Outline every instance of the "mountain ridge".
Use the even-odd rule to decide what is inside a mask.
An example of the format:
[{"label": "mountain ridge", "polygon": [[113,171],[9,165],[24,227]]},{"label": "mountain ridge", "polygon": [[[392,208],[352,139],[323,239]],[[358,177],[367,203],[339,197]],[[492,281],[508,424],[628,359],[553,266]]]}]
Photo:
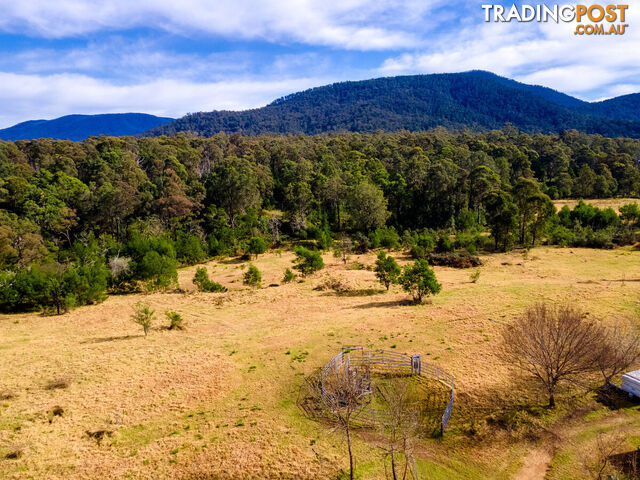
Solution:
[{"label": "mountain ridge", "polygon": [[557,133],[568,128],[610,136],[640,137],[640,114],[634,105],[640,105],[640,94],[590,103],[546,87],[521,83],[489,72],[476,70],[462,73],[383,77],[366,80],[341,82],[305,90],[281,97],[263,107],[240,111],[226,110],[192,113],[143,133],[150,136],[170,135],[187,130],[207,137],[221,131],[252,135],[267,134],[314,134],[353,131],[361,132],[409,130],[416,131],[442,126],[453,129],[489,130],[511,124],[526,132]]},{"label": "mountain ridge", "polygon": [[113,114],[104,114],[90,115],[72,114],[49,120],[42,119],[25,121],[4,129],[0,129],[0,140],[29,140],[39,138],[65,139],[80,141],[92,136],[104,135],[117,136],[135,135],[173,120],[173,118],[156,116],[142,113],[117,113]]}]

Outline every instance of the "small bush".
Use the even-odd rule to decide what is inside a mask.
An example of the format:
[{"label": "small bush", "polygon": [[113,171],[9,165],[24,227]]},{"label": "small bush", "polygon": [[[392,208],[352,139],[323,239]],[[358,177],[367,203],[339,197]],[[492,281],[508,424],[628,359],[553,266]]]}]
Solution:
[{"label": "small bush", "polygon": [[296,277],[294,273],[288,268],[285,271],[284,278],[283,276],[282,282],[284,283],[288,283],[292,282],[295,278]]},{"label": "small bush", "polygon": [[621,206],[619,209],[621,219],[630,226],[636,225],[640,220],[640,209],[637,203],[632,203]]},{"label": "small bush", "polygon": [[353,251],[358,254],[363,254],[367,252],[371,247],[369,240],[369,238],[365,236],[362,232],[356,232],[353,239]]},{"label": "small bush", "polygon": [[425,232],[417,236],[416,244],[422,247],[427,251],[431,251],[435,249],[436,245],[436,242],[433,235]]},{"label": "small bush", "polygon": [[369,234],[369,242],[372,248],[377,248],[381,247],[386,248],[396,248],[400,246],[401,241],[400,237],[396,231],[393,227],[381,227],[383,228],[378,228],[373,232]]},{"label": "small bush", "polygon": [[168,329],[171,330],[183,330],[183,319],[179,313],[172,311],[164,311],[165,315],[170,323]]},{"label": "small bush", "polygon": [[411,255],[413,259],[425,259],[427,255],[427,250],[423,246],[416,244],[415,244],[411,247],[410,251],[410,255]]},{"label": "small bush", "polygon": [[364,270],[367,268],[366,267],[363,263],[356,261],[352,263],[347,267],[347,270],[356,270],[354,271]]},{"label": "small bush", "polygon": [[403,289],[412,295],[414,302],[421,303],[424,297],[433,294],[439,293],[442,285],[438,283],[434,272],[429,266],[428,262],[424,260],[416,260],[413,264],[405,266],[402,274],[399,278],[399,282],[403,287]]},{"label": "small bush", "polygon": [[207,257],[207,253],[208,247],[204,245],[202,241],[198,236],[181,233],[179,233],[175,242],[176,257],[182,264],[191,265],[204,261]]},{"label": "small bush", "polygon": [[314,251],[301,247],[296,247],[294,250],[296,256],[294,268],[300,271],[304,277],[324,268],[324,263],[321,255],[318,251]]},{"label": "small bush", "polygon": [[151,327],[153,322],[155,318],[154,316],[155,310],[150,309],[149,305],[137,302],[134,308],[134,312],[131,317],[133,321],[142,327],[146,337]]},{"label": "small bush", "polygon": [[477,283],[478,279],[479,280],[481,273],[482,272],[478,269],[477,268],[470,276],[470,281],[473,283]]},{"label": "small bush", "polygon": [[261,237],[252,237],[249,241],[247,248],[247,253],[257,258],[259,254],[263,254],[266,250],[267,246],[265,240]]},{"label": "small bush", "polygon": [[566,227],[562,225],[557,225],[550,231],[549,238],[549,242],[554,245],[558,245],[564,247],[571,245],[573,245],[575,238],[573,231]]},{"label": "small bush", "polygon": [[208,292],[226,292],[227,288],[223,286],[219,283],[210,280],[207,271],[205,267],[198,267],[193,279],[193,283],[195,284],[199,291]]},{"label": "small bush", "polygon": [[395,259],[391,256],[387,256],[385,252],[381,251],[378,255],[375,268],[376,276],[383,285],[385,286],[388,291],[392,283],[396,283],[401,271]]},{"label": "small bush", "polygon": [[452,252],[454,248],[453,244],[451,240],[447,234],[441,234],[438,238],[436,245],[436,251],[439,253],[445,253]]},{"label": "small bush", "polygon": [[469,253],[474,255],[477,253],[478,249],[482,247],[483,243],[483,236],[477,233],[473,232],[461,232],[456,235],[455,239],[454,244],[455,249],[465,249]]},{"label": "small bush", "polygon": [[257,267],[253,264],[249,264],[247,271],[243,274],[243,284],[246,285],[256,287],[260,287],[261,283],[261,273]]}]

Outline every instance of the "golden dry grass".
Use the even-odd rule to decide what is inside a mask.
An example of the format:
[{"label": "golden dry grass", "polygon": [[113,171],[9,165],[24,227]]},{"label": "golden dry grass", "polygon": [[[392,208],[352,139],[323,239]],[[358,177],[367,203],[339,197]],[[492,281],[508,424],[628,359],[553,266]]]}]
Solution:
[{"label": "golden dry grass", "polygon": [[[389,294],[383,291],[370,270],[346,270],[339,260],[325,255],[326,269],[306,280],[276,287],[294,256],[289,252],[265,254],[253,262],[263,273],[263,289],[243,288],[241,278],[246,265],[232,260],[208,263],[210,277],[231,289],[225,294],[196,293],[191,281],[196,267],[181,269],[178,280],[186,293],[112,296],[100,305],[83,307],[59,317],[44,317],[34,314],[0,316],[0,391],[11,392],[13,397],[0,401],[0,478],[151,478],[334,478],[346,465],[343,438],[304,416],[295,404],[302,379],[340,350],[341,345],[363,345],[419,354],[456,376],[457,412],[492,391],[503,389],[510,371],[495,356],[500,327],[540,299],[575,303],[591,315],[611,319],[633,316],[637,308],[640,289],[640,254],[627,248],[613,251],[539,248],[529,251],[487,256],[477,284],[470,281],[470,271],[435,267],[444,290],[429,305],[405,306],[407,295],[394,286]],[[420,443],[418,467],[429,478],[511,478],[519,468],[528,445],[504,438],[478,443],[464,436],[454,413],[453,428],[442,440],[425,440]],[[185,331],[153,330],[148,337],[129,319],[136,301],[148,302],[156,311],[156,328],[167,322],[162,312],[171,308],[185,318]],[[355,447],[362,478],[385,478],[380,455],[364,431]],[[340,295],[331,290],[313,290],[328,277],[337,278],[349,291]],[[621,424],[640,427],[640,412],[621,414]],[[370,254],[350,259],[370,266],[376,258]],[[46,388],[60,379],[67,379],[67,388]],[[18,448],[22,452],[18,459],[3,459]],[[65,410],[61,416],[50,414],[56,406]],[[401,264],[408,260],[397,252]]]},{"label": "golden dry grass", "polygon": [[[597,207],[602,209],[611,208],[618,212],[620,206],[632,203],[636,203],[640,204],[640,199],[634,198],[608,198],[606,199],[585,199],[584,201]],[[558,211],[567,204],[572,210],[577,204],[579,200],[575,199],[564,199],[560,200],[555,200],[554,203]]]}]

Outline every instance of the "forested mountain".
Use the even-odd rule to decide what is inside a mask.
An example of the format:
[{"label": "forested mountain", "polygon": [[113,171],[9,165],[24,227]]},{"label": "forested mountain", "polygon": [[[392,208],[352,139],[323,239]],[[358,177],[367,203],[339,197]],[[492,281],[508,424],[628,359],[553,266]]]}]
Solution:
[{"label": "forested mountain", "polygon": [[618,97],[604,101],[587,104],[586,110],[590,111],[593,113],[611,118],[621,118],[638,122],[640,122],[640,94],[637,93]]},{"label": "forested mountain", "polygon": [[174,120],[172,118],[162,117],[139,113],[124,113],[120,114],[78,115],[69,115],[50,120],[34,120],[20,123],[8,128],[0,130],[0,140],[26,140],[42,138],[65,139],[76,141],[80,141],[90,137],[99,135],[118,136],[134,135]]},{"label": "forested mountain", "polygon": [[174,134],[181,131],[191,131],[207,137],[220,132],[254,135],[263,134],[317,134],[329,132],[362,132],[410,130],[420,131],[442,126],[455,129],[485,130],[499,128],[509,123],[526,132],[556,133],[569,129],[609,136],[640,137],[640,115],[637,108],[639,96],[629,96],[598,103],[585,102],[548,88],[527,85],[483,71],[474,71],[463,73],[389,77],[355,82],[344,82],[311,89],[281,98],[262,108],[243,111],[216,111],[191,114],[151,130],[147,134],[151,135]]}]

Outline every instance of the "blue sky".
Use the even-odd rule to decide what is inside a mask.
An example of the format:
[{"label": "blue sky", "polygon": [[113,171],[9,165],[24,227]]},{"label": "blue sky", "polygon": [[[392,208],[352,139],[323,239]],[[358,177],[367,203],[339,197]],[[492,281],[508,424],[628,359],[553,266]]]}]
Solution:
[{"label": "blue sky", "polygon": [[390,75],[451,72],[484,69],[525,82],[546,85],[589,101],[640,91],[640,25],[633,4],[628,11],[629,30],[624,37],[578,37],[573,34],[575,24],[508,24],[484,23],[483,1],[401,0],[243,0],[223,1],[201,0],[20,0],[0,0],[0,129],[29,119],[52,118],[72,113],[142,112],[177,117],[188,112],[258,107],[288,93],[341,80],[356,80]]}]

